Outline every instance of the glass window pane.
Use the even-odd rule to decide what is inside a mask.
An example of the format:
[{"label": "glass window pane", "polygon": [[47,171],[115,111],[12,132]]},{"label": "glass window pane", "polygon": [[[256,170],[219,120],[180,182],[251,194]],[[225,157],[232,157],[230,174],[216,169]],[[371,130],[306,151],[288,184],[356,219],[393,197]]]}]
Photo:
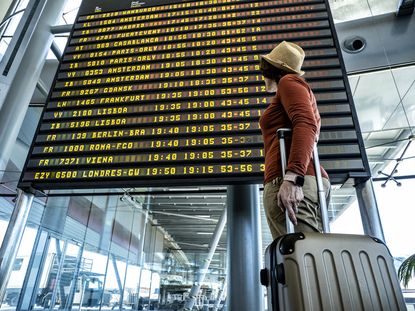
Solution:
[{"label": "glass window pane", "polygon": [[77,15],[82,0],[70,0],[72,1],[67,1],[63,11],[63,13],[58,24],[73,24]]},{"label": "glass window pane", "polygon": [[23,236],[18,252],[17,256],[13,264],[13,268],[6,288],[6,293],[1,304],[0,310],[15,310],[27,271],[37,232],[37,229],[29,227],[26,227]]},{"label": "glass window pane", "polygon": [[105,282],[105,293],[111,293],[110,297],[109,305],[114,306],[119,306],[121,302],[121,294],[124,293],[124,287],[127,265],[129,254],[129,249],[132,237],[132,229],[134,218],[134,209],[120,200],[112,201],[115,205],[109,207],[116,210],[112,234],[108,267]]},{"label": "glass window pane", "polygon": [[[350,206],[339,212],[339,214],[330,224],[330,228],[332,233],[337,233],[358,234],[364,234],[363,225],[362,227],[360,212],[357,200],[355,200]],[[333,196],[332,199],[333,201]]]},{"label": "glass window pane", "polygon": [[138,292],[141,269],[138,265],[130,264],[129,264],[127,268],[124,290],[123,305],[126,306],[130,306],[134,309],[138,308],[139,293]]},{"label": "glass window pane", "polygon": [[408,128],[409,126],[409,121],[407,117],[407,112],[404,108],[402,104],[399,104],[393,113],[384,125],[383,130],[388,130],[397,129]]},{"label": "glass window pane", "polygon": [[7,49],[10,44],[11,38],[9,37],[2,37],[0,41],[0,61],[2,60],[3,56],[6,52]]},{"label": "glass window pane", "polygon": [[[101,254],[89,246],[84,248],[82,259],[81,269],[79,274],[80,278],[74,297],[73,306],[77,306],[80,310],[89,310],[92,308],[99,308],[99,307],[103,301],[108,301],[107,296],[104,297],[103,290],[108,259],[107,255]],[[79,307],[82,300],[82,305],[80,309]]]},{"label": "glass window pane", "polygon": [[382,130],[386,123],[394,112],[400,101],[399,95],[394,86],[394,82],[393,77],[390,71],[383,71],[385,72],[380,72],[362,75],[360,77],[359,83],[354,95],[354,100],[360,122],[360,126],[363,132]]},{"label": "glass window pane", "polygon": [[63,248],[64,243],[55,238],[51,238],[45,262],[42,273],[40,275],[40,281],[37,294],[36,296],[35,305],[36,308],[48,308],[51,306],[52,300],[54,293],[57,293],[57,280],[59,271],[59,267],[61,256],[61,251]]},{"label": "glass window pane", "polygon": [[[403,184],[399,187],[391,181],[384,187],[381,186],[381,182],[374,183],[374,186],[385,236],[386,242],[393,256],[398,262],[398,266],[406,258],[415,253],[415,244],[412,242],[415,235],[415,225],[414,227],[415,212],[413,205],[409,202],[413,202],[413,189],[415,189],[415,179],[399,180]],[[415,278],[409,285],[409,289],[415,290]]]},{"label": "glass window pane", "polygon": [[[73,293],[79,281],[79,270],[78,268],[80,264],[79,260],[80,260],[79,254],[80,250],[79,246],[69,243],[67,243],[64,248],[65,252],[60,255],[65,257],[61,260],[60,268],[61,270],[58,276],[58,282],[56,294],[56,300],[55,307],[61,309],[67,309],[71,306],[73,297]],[[58,254],[59,258],[59,253],[63,251],[59,249]]]}]

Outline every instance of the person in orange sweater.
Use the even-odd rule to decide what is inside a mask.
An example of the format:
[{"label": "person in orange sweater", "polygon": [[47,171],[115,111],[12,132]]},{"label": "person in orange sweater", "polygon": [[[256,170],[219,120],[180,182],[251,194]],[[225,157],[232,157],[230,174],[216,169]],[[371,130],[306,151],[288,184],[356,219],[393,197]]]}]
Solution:
[{"label": "person in orange sweater", "polygon": [[[285,218],[285,209],[288,210],[289,217],[294,226],[296,232],[318,232],[322,230],[321,215],[319,210],[318,195],[314,166],[311,160],[314,142],[318,140],[321,123],[315,97],[308,83],[301,76],[305,73],[301,69],[305,54],[301,47],[293,43],[283,41],[274,48],[269,54],[261,56],[260,68],[264,78],[267,92],[277,93],[259,120],[264,142],[265,165],[263,201],[269,227],[274,239],[286,233]],[[279,140],[276,133],[278,128],[292,128],[292,134],[286,141],[288,160],[285,178],[282,177],[280,157]],[[329,199],[330,185],[328,176],[325,170],[321,168],[324,188]]]}]

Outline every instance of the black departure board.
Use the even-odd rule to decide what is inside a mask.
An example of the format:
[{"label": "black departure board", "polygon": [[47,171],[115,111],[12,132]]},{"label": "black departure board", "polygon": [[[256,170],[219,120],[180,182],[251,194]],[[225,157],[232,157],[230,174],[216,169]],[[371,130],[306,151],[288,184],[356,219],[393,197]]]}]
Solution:
[{"label": "black departure board", "polygon": [[281,41],[286,40],[299,44],[307,53],[303,68],[306,72],[305,77],[315,93],[322,118],[322,126],[319,147],[321,158],[334,183],[342,183],[352,175],[369,176],[369,170],[361,139],[327,2],[323,0],[284,0],[262,1],[222,0],[183,1],[161,0],[150,1],[100,0],[85,0],[81,6],[58,70],[20,181],[20,188],[31,187],[43,190],[52,189],[246,183],[261,183],[264,171],[262,141],[258,120],[269,102],[259,68],[260,55],[268,53]]}]

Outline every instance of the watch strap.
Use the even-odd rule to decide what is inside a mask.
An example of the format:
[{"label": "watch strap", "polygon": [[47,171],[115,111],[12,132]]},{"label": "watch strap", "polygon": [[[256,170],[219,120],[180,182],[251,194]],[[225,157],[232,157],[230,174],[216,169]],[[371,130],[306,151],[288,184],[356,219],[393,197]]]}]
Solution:
[{"label": "watch strap", "polygon": [[299,175],[297,175],[285,174],[284,179],[285,180],[289,181],[293,183],[298,186],[302,187],[304,184],[304,177]]}]

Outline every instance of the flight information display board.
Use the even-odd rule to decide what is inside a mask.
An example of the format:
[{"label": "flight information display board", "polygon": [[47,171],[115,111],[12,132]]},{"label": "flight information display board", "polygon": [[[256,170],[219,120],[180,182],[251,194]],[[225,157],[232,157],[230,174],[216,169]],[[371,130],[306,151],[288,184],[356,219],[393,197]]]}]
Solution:
[{"label": "flight information display board", "polygon": [[19,186],[49,189],[209,184],[250,183],[261,183],[264,171],[262,141],[258,120],[270,99],[265,89],[259,66],[260,55],[268,53],[278,43],[284,40],[295,42],[305,49],[306,57],[303,68],[306,72],[305,77],[315,93],[322,117],[322,130],[320,146],[321,159],[335,182],[341,182],[348,178],[350,171],[368,172],[352,105],[339,54],[326,1],[318,0],[283,0],[261,1],[221,0],[190,1],[184,2],[160,0],[150,2],[89,0],[82,4],[49,95]]}]

